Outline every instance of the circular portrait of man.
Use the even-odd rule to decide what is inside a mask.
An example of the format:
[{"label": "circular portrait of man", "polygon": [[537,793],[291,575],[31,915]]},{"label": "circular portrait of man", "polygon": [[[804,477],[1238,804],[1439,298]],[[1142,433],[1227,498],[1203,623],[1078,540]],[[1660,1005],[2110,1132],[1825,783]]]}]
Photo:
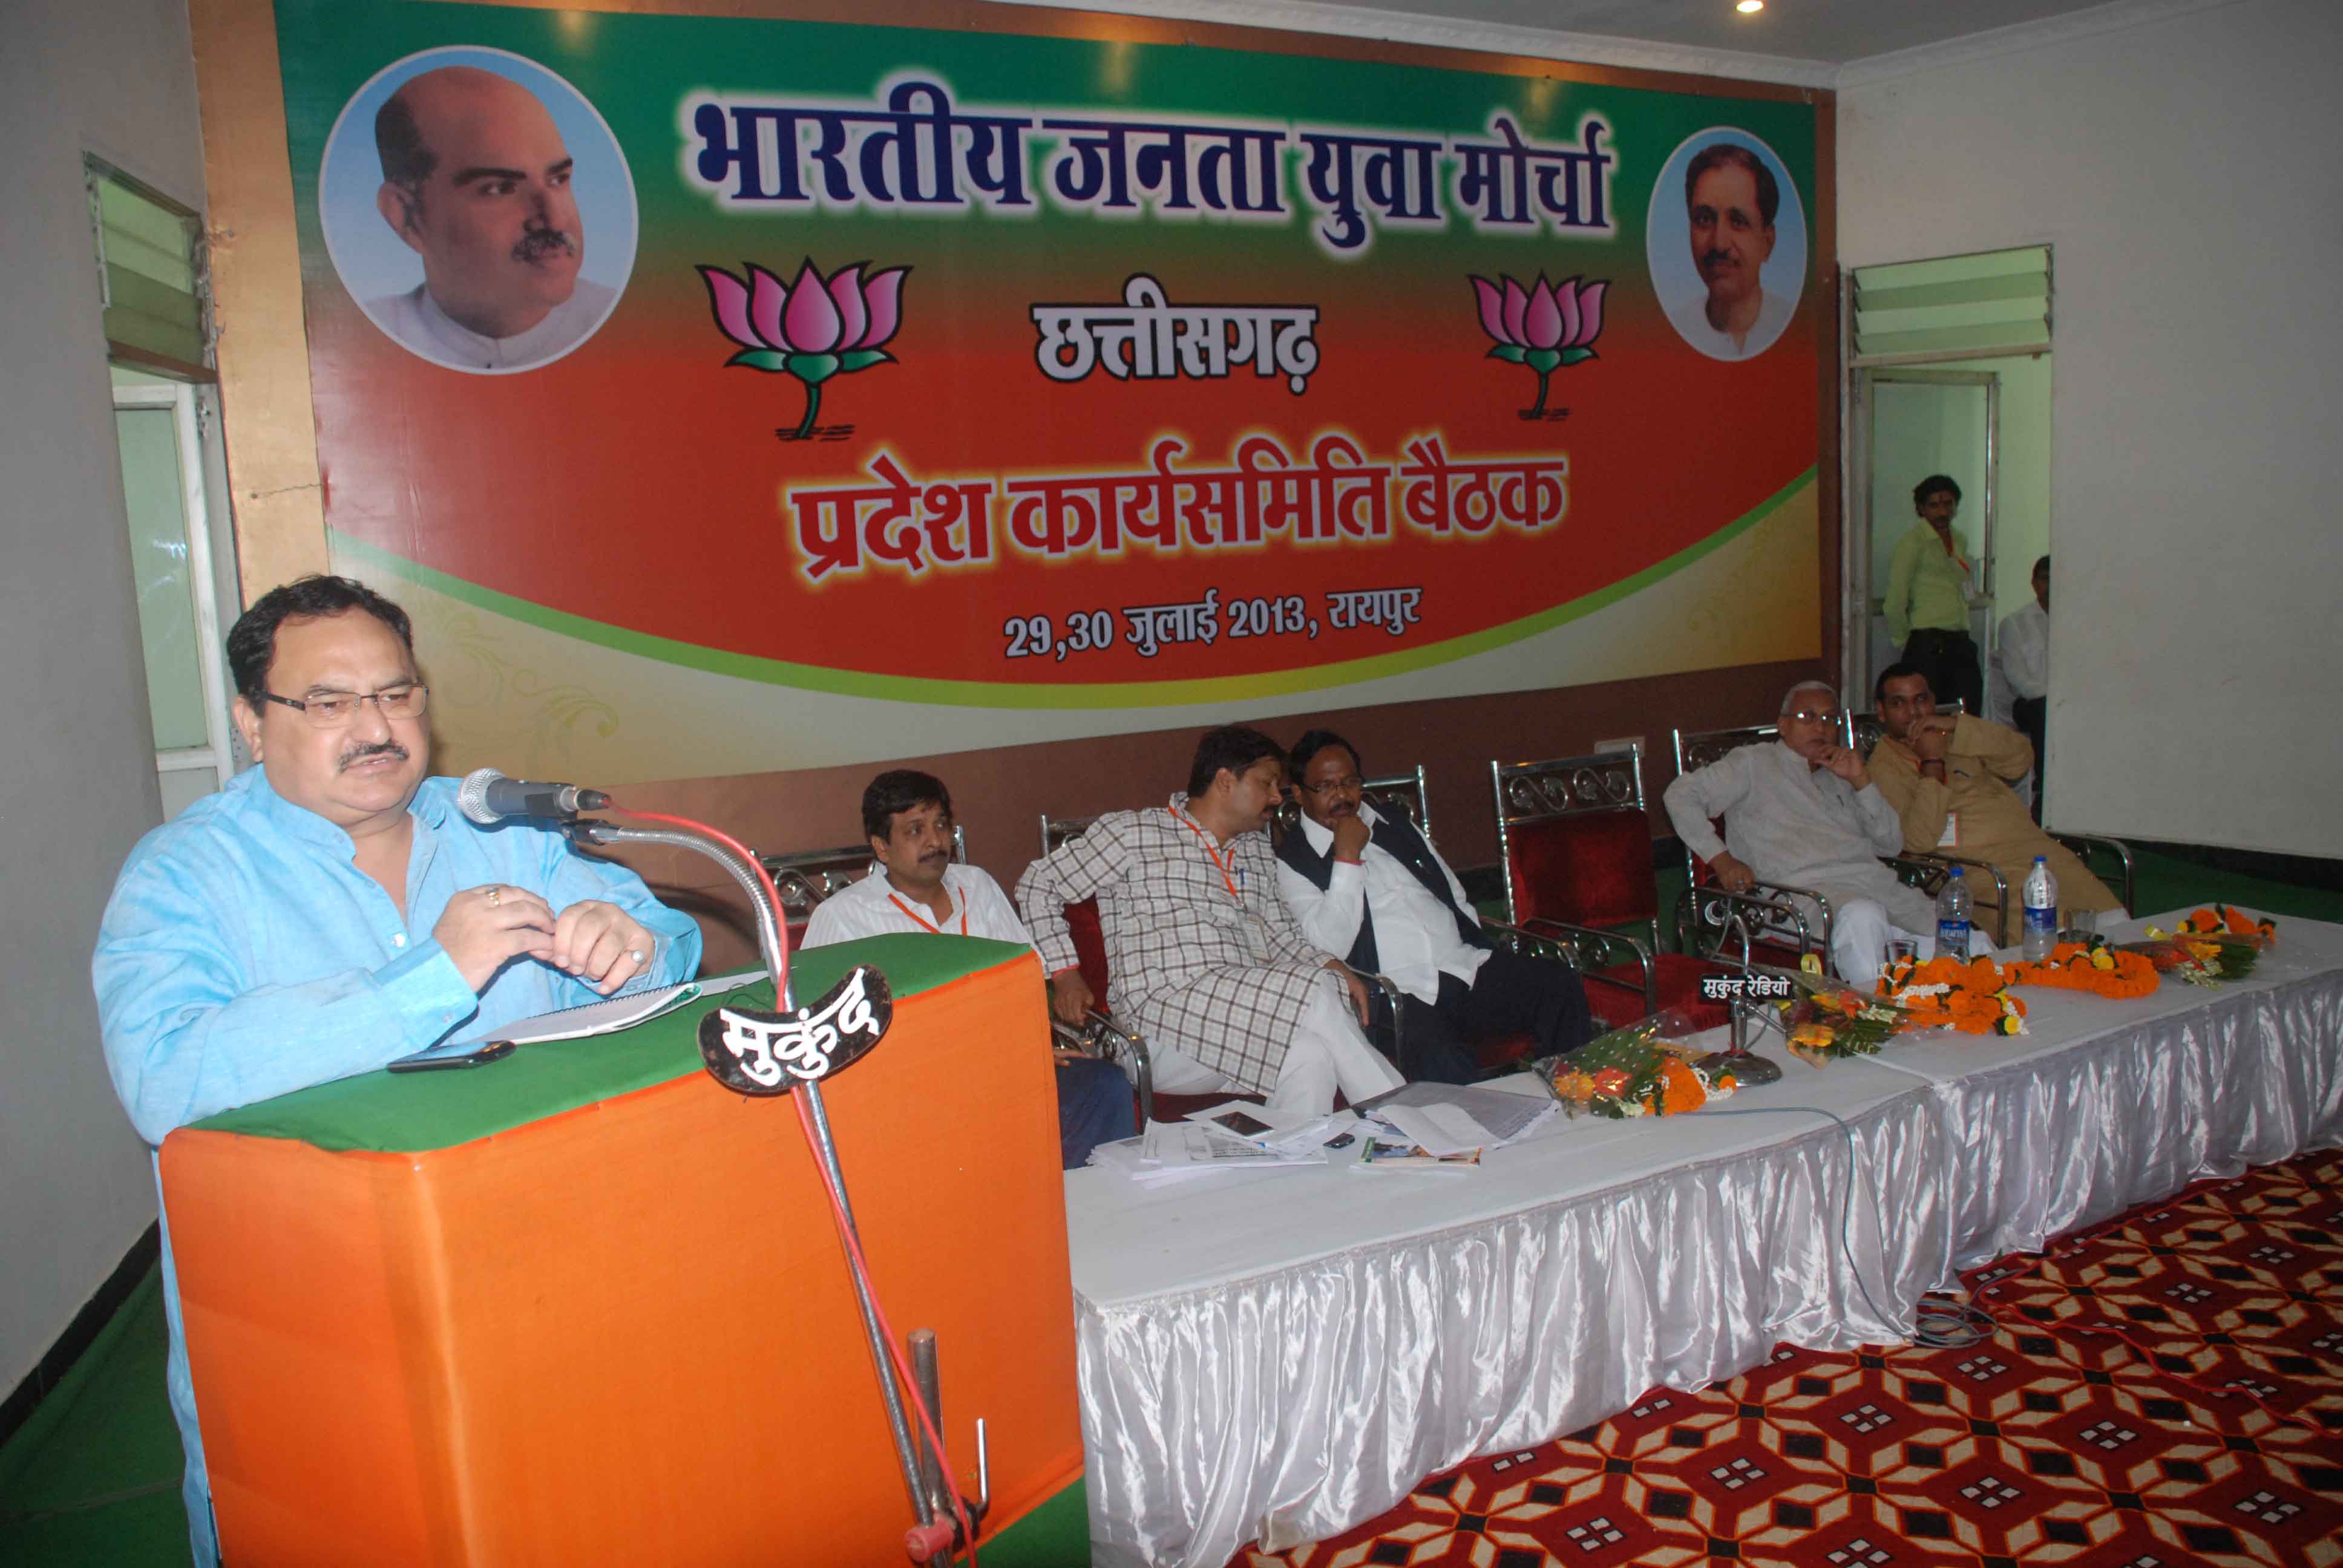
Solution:
[{"label": "circular portrait of man", "polygon": [[563,357],[592,336],[614,308],[630,275],[637,249],[638,215],[631,175],[614,136],[595,108],[564,79],[522,56],[489,49],[450,46],[411,55],[379,72],[346,104],[326,145],[318,187],[321,226],[330,257],[344,286],[377,327],[408,350],[446,367],[483,375],[526,371]]},{"label": "circular portrait of man", "polygon": [[1667,318],[1688,345],[1710,358],[1736,361],[1754,357],[1772,346],[1789,324],[1801,297],[1808,261],[1806,228],[1795,186],[1778,156],[1760,139],[1734,127],[1713,127],[1691,136],[1670,156],[1654,185],[1646,227],[1647,261],[1655,293]]}]

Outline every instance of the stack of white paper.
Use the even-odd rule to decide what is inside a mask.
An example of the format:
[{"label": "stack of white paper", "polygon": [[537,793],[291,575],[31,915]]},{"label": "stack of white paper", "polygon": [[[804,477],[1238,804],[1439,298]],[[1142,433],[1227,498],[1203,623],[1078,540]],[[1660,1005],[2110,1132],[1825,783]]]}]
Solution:
[{"label": "stack of white paper", "polygon": [[1414,1082],[1367,1102],[1363,1111],[1430,1155],[1449,1156],[1504,1145],[1527,1136],[1554,1115],[1557,1106],[1549,1096],[1530,1097],[1482,1087]]},{"label": "stack of white paper", "polygon": [[1090,1162],[1116,1171],[1144,1185],[1153,1186],[1213,1175],[1262,1174],[1326,1166],[1329,1158],[1320,1140],[1290,1140],[1276,1146],[1218,1131],[1210,1124],[1184,1121],[1177,1123],[1151,1122],[1142,1137],[1097,1146]]},{"label": "stack of white paper", "polygon": [[1319,1150],[1357,1125],[1359,1117],[1347,1109],[1322,1115],[1270,1108],[1247,1101],[1234,1101],[1186,1114],[1190,1122],[1279,1151],[1299,1153]]}]

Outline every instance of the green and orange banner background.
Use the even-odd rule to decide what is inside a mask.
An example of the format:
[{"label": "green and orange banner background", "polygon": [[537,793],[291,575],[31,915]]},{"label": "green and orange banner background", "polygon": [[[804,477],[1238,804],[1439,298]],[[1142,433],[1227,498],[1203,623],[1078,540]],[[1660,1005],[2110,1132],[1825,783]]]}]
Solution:
[{"label": "green and orange banner background", "polygon": [[[327,525],[336,567],[378,582],[415,611],[446,765],[624,779],[763,771],[1470,692],[1544,689],[1817,654],[1817,350],[1826,322],[1827,239],[1815,232],[1816,109],[1802,102],[1229,49],[813,23],[323,0],[277,0],[278,33]],[[501,375],[434,364],[387,336],[352,291],[349,255],[396,240],[337,208],[328,166],[372,159],[371,114],[347,113],[386,72],[443,49],[514,56],[572,88],[623,159],[631,235],[588,217],[586,276],[633,246],[610,315],[574,352]],[[960,117],[1020,120],[1023,202],[730,198],[746,177],[705,177],[699,107],[795,110],[801,185],[818,190],[822,110],[860,138],[904,81],[936,84]],[[1646,216],[1681,211],[1683,149],[1718,130],[1772,153],[1803,274],[1765,280],[1799,301],[1778,340],[1738,361],[1710,358],[1670,324]],[[1173,310],[1309,311],[1308,351],[1262,376],[1250,359],[1216,375],[1051,377],[1037,307],[1113,312],[1142,274]],[[906,267],[885,360],[829,375],[810,429],[805,384],[729,332],[703,267],[789,286],[841,278],[857,263],[863,279]],[[1072,201],[1057,182],[1072,132],[1044,122],[1184,127],[1192,144],[1273,149],[1275,210],[1172,209],[1161,187],[1118,213]],[[1334,220],[1310,198],[1308,134],[1434,144],[1430,219],[1363,211],[1360,244],[1330,243]],[[1476,223],[1459,147],[1496,145],[1506,128],[1544,154],[1599,146],[1606,158],[1569,213]],[[1601,326],[1543,377],[1484,327],[1473,279],[1601,288]],[[1082,493],[1131,526],[1098,531],[1099,505],[1044,505],[1052,486]],[[963,126],[950,161],[967,198],[976,156]],[[1566,187],[1587,166],[1547,159]],[[866,174],[850,140],[834,167]]]}]

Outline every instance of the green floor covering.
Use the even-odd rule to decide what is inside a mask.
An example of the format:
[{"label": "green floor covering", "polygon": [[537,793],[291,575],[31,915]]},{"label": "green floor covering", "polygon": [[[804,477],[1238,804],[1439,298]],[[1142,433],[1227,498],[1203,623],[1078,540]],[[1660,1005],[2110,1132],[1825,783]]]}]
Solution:
[{"label": "green floor covering", "polygon": [[53,1565],[136,1566],[186,1563],[190,1557],[185,1513],[180,1494],[181,1451],[164,1389],[166,1333],[159,1273],[147,1274],[85,1353],[0,1452],[0,1563],[14,1568],[49,1568]]},{"label": "green floor covering", "polygon": [[[68,1564],[128,1568],[186,1563],[189,1556],[178,1486],[179,1448],[163,1388],[166,1332],[158,1280],[150,1273],[79,1362],[0,1452],[0,1562],[11,1568],[41,1568]],[[2137,854],[2138,909],[2156,913],[2219,900],[2277,914],[2343,923],[2343,895],[2216,870],[2166,855]],[[1670,914],[1684,879],[1679,871],[1661,877],[1661,910]]]}]

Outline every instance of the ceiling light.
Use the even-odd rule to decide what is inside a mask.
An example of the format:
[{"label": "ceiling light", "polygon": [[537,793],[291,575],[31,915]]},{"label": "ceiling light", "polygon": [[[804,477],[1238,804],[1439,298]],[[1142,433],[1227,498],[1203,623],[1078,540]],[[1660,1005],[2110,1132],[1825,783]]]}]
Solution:
[{"label": "ceiling light", "polygon": [[1765,0],[1736,0],[1735,10],[1745,15],[1753,15],[1762,11],[1765,7]]}]

